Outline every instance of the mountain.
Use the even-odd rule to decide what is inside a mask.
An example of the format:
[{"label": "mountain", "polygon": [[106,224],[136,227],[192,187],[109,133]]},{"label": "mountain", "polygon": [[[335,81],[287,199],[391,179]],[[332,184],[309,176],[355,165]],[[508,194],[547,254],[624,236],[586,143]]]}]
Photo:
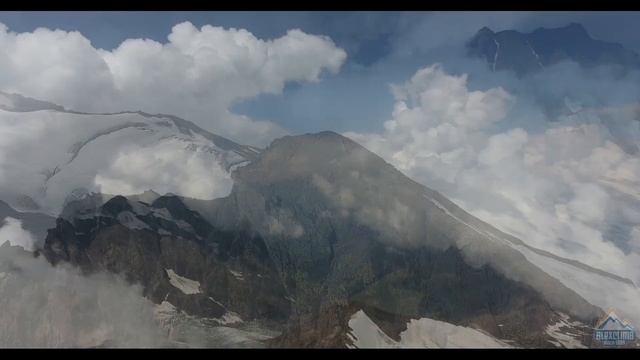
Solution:
[{"label": "mountain", "polygon": [[66,111],[64,107],[48,102],[26,97],[19,94],[11,93],[0,91],[0,109],[8,111],[25,112],[44,110]]},{"label": "mountain", "polygon": [[[90,280],[94,274],[114,274],[142,289],[142,294],[156,306],[155,315],[175,347],[191,344],[194,332],[199,346],[345,347],[466,346],[584,347],[591,343],[591,324],[612,305],[636,321],[640,291],[630,280],[539,250],[478,220],[435,191],[417,183],[354,141],[332,132],[282,137],[265,149],[242,145],[211,133],[186,120],[169,115],[132,112],[97,114],[74,112],[53,104],[0,92],[0,132],[7,135],[0,142],[0,200],[0,216],[15,218],[40,241],[33,256],[45,259],[57,269],[73,266]],[[16,287],[21,272],[4,259],[0,290]],[[106,346],[117,339],[92,339]]]},{"label": "mountain", "polygon": [[115,196],[98,207],[86,206],[70,221],[59,218],[55,228],[49,231],[43,252],[54,265],[63,260],[74,264],[87,273],[99,270],[125,274],[128,281],[145,285],[144,295],[159,304],[166,301],[192,315],[218,319],[222,322],[235,320],[242,321],[236,314],[241,313],[244,318],[262,318],[275,320],[288,315],[289,301],[285,299],[284,289],[270,279],[277,277],[274,266],[269,259],[265,245],[260,238],[242,231],[230,232],[221,231],[213,227],[196,212],[188,209],[177,196],[162,196],[150,204],[139,201],[131,201],[121,196]]},{"label": "mountain", "polygon": [[[186,195],[197,195],[203,198],[214,198],[228,194],[232,184],[230,173],[235,167],[256,157],[260,149],[239,144],[209,132],[188,121],[170,115],[129,112],[96,114],[71,111],[50,103],[0,92],[0,132],[7,134],[0,143],[1,162],[4,172],[0,178],[0,198],[17,210],[27,209],[57,216],[67,202],[93,192],[127,194],[139,193],[152,187],[159,192],[182,192]],[[156,173],[150,174],[149,169],[155,169]],[[166,176],[171,172],[175,177]]]},{"label": "mountain", "polygon": [[603,315],[602,306],[611,299],[598,297],[588,285],[608,287],[616,295],[626,292],[630,303],[614,304],[621,309],[632,305],[638,290],[629,280],[535,249],[471,216],[437,192],[415,182],[360,145],[334,132],[281,137],[233,173],[233,187],[229,195],[212,201],[170,195],[112,196],[93,195],[70,201],[53,229],[49,230],[42,253],[52,264],[71,263],[87,274],[107,270],[143,286],[145,295],[158,305],[229,327],[251,323],[280,334],[263,342],[274,347],[348,347],[386,344],[392,346],[471,346],[582,347],[591,344],[591,324]]},{"label": "mountain", "polygon": [[520,76],[537,71],[551,65],[567,60],[573,61],[588,67],[600,65],[613,65],[623,69],[640,69],[640,58],[638,54],[617,43],[612,43],[593,39],[582,25],[576,23],[572,23],[564,27],[550,29],[540,28],[528,33],[523,33],[513,30],[507,30],[495,32],[486,27],[481,28],[471,40],[466,44],[468,55],[476,57],[484,58],[494,71],[511,70]]}]

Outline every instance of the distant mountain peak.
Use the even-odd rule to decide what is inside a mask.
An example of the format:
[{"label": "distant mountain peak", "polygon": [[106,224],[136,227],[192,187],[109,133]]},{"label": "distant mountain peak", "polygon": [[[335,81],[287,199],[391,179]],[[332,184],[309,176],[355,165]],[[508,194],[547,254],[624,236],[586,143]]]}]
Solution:
[{"label": "distant mountain peak", "polygon": [[494,34],[495,32],[488,27],[487,26],[483,26],[478,32],[478,34]]},{"label": "distant mountain peak", "polygon": [[45,110],[65,111],[64,107],[53,103],[39,100],[17,94],[0,91],[0,108],[1,110],[17,112],[27,112]]},{"label": "distant mountain peak", "polygon": [[556,30],[560,30],[564,29],[576,31],[587,32],[585,27],[580,23],[576,22],[572,22],[568,24],[567,25],[556,28],[546,28],[542,27],[539,29]]},{"label": "distant mountain peak", "polygon": [[625,70],[629,69],[640,68],[640,58],[637,53],[625,48],[620,44],[598,40],[591,37],[587,30],[582,24],[574,22],[558,28],[539,28],[529,33],[524,33],[514,30],[506,30],[494,32],[487,27],[482,28],[466,43],[468,56],[484,58],[493,71],[507,70],[514,71],[517,75],[522,76],[563,61],[572,61],[584,66],[614,65]]}]

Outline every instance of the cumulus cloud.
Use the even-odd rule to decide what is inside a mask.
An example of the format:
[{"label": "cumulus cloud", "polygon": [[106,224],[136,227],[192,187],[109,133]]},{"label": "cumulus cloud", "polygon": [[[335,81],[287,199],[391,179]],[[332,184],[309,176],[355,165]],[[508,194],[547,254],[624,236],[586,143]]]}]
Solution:
[{"label": "cumulus cloud", "polygon": [[0,76],[0,89],[54,102],[74,110],[99,112],[130,110],[141,110],[153,113],[169,113],[189,119],[208,129],[244,142],[262,145],[286,131],[272,123],[255,121],[228,111],[229,107],[236,102],[265,93],[274,94],[280,93],[288,82],[318,81],[323,71],[338,72],[346,57],[345,51],[339,48],[327,37],[307,34],[294,28],[279,38],[267,40],[259,39],[244,29],[228,29],[206,25],[198,29],[188,21],[173,26],[166,43],[145,39],[127,39],[111,51],[95,48],[81,33],[40,28],[28,33],[14,33],[0,23],[0,67],[4,70]]},{"label": "cumulus cloud", "polygon": [[[640,281],[638,266],[637,227],[640,222],[640,197],[635,189],[640,188],[640,158],[624,149],[611,129],[618,126],[602,116],[601,108],[581,111],[558,116],[548,123],[545,112],[529,92],[511,93],[500,87],[470,91],[467,75],[447,74],[439,64],[420,69],[407,83],[391,86],[396,103],[391,119],[385,122],[383,132],[366,134],[353,132],[345,134],[377,153],[412,178],[443,193],[474,215],[534,246]],[[629,139],[637,144],[640,134],[633,119],[617,118]],[[551,78],[549,82],[537,86],[553,87],[555,83]],[[565,84],[565,95],[574,93]],[[606,102],[619,110],[620,103]],[[611,79],[607,78],[611,87],[615,86]],[[582,103],[596,104],[581,99]],[[586,94],[584,89],[575,93]]]},{"label": "cumulus cloud", "polygon": [[189,197],[203,199],[211,199],[225,196],[230,193],[233,183],[230,174],[222,169],[214,157],[207,153],[191,151],[175,151],[178,147],[168,142],[162,142],[153,148],[131,145],[120,151],[110,165],[103,169],[98,169],[94,182],[97,189],[102,193],[127,195],[138,194],[147,190],[152,186],[154,191],[161,193],[174,193]]},{"label": "cumulus cloud", "polygon": [[3,222],[2,227],[0,227],[0,245],[1,245],[8,241],[11,245],[20,246],[26,250],[33,251],[35,246],[36,241],[30,232],[24,229],[20,220],[10,217],[6,217]]}]

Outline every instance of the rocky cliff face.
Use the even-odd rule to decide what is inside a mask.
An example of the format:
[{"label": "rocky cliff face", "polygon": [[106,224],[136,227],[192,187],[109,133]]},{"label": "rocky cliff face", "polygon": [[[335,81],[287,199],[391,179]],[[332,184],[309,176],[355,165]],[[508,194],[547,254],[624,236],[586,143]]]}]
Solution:
[{"label": "rocky cliff face", "polygon": [[288,318],[289,304],[284,289],[277,280],[278,276],[263,241],[259,238],[243,232],[226,232],[217,230],[201,218],[199,214],[186,208],[178,197],[160,197],[151,204],[132,202],[122,196],[116,196],[97,208],[84,209],[72,220],[58,219],[56,228],[49,231],[43,252],[49,261],[54,264],[63,261],[78,265],[86,274],[103,270],[123,275],[128,281],[143,285],[145,295],[156,303],[166,301],[192,315],[229,321],[233,316],[243,320],[264,319],[281,323]]}]

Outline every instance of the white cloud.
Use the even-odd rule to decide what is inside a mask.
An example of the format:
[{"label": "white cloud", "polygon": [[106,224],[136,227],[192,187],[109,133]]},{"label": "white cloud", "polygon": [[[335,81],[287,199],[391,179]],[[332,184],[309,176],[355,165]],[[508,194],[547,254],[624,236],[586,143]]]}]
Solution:
[{"label": "white cloud", "polygon": [[346,53],[326,37],[311,35],[295,29],[280,38],[269,40],[259,39],[244,29],[227,29],[206,25],[199,29],[187,21],[174,26],[165,44],[147,39],[128,39],[111,51],[94,48],[88,39],[78,32],[70,32],[40,28],[28,33],[12,33],[4,25],[0,26],[0,69],[0,89],[54,102],[74,110],[99,111],[142,110],[153,113],[169,113],[189,119],[210,130],[243,142],[265,144],[275,136],[282,135],[285,131],[273,123],[259,122],[231,113],[228,109],[233,103],[265,93],[278,94],[288,82],[318,81],[323,69],[336,74],[346,58]]},{"label": "white cloud", "polygon": [[189,197],[203,199],[211,199],[225,196],[230,193],[233,183],[230,174],[220,167],[215,158],[204,152],[176,151],[177,146],[165,141],[153,147],[142,147],[134,145],[129,146],[119,152],[109,167],[105,169],[99,169],[95,179],[95,184],[102,193],[127,195],[138,194],[151,189],[162,194],[173,193]]},{"label": "white cloud", "polygon": [[110,347],[160,347],[169,345],[166,335],[167,331],[159,323],[155,317],[153,304],[142,296],[142,288],[137,285],[129,285],[123,278],[107,273],[96,273],[86,276],[67,264],[59,264],[53,268],[42,256],[36,258],[31,254],[5,245],[0,247],[0,327],[0,347],[93,347],[106,345]]},{"label": "white cloud", "polygon": [[491,136],[488,140],[488,144],[478,155],[478,160],[480,164],[489,166],[497,164],[507,159],[522,150],[528,139],[528,135],[527,132],[520,128],[516,128],[508,131],[508,132]]},{"label": "white cloud", "polygon": [[[350,137],[377,153],[412,178],[443,193],[476,216],[501,229],[515,235],[531,245],[640,281],[640,271],[638,267],[637,226],[640,222],[640,197],[636,189],[640,188],[640,158],[626,152],[616,143],[608,126],[583,114],[559,119],[555,122],[522,128],[522,116],[536,118],[538,109],[525,108],[518,98],[499,88],[477,91],[469,91],[466,75],[457,76],[445,73],[438,64],[420,70],[406,83],[392,87],[396,103],[391,119],[385,122],[385,130],[378,134],[345,133]],[[623,227],[627,224],[635,225],[629,234],[612,231]],[[640,134],[628,126],[627,134],[638,139]],[[634,252],[624,253],[625,243]]]},{"label": "white cloud", "polygon": [[0,246],[6,242],[8,242],[12,245],[16,246],[20,246],[29,251],[33,251],[34,249],[35,241],[33,237],[30,232],[24,229],[20,220],[9,217],[4,219],[4,220],[0,229]]}]

